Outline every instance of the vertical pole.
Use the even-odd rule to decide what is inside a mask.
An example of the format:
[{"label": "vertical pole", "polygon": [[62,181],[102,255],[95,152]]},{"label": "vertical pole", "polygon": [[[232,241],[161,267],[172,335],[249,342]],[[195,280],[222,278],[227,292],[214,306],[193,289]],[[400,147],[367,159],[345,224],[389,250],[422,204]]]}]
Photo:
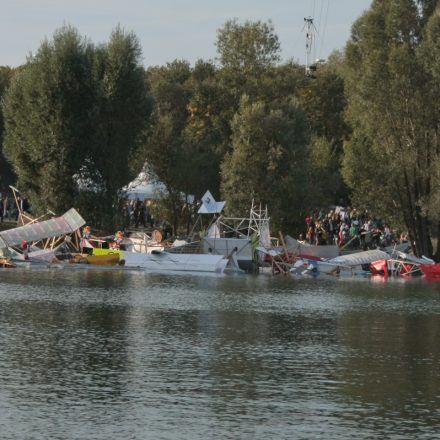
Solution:
[{"label": "vertical pole", "polygon": [[306,55],[305,72],[307,76],[313,76],[313,72],[312,65],[314,68],[314,59],[313,59],[315,47],[315,31],[316,29],[314,25],[314,19],[310,16],[304,18],[305,23],[304,27],[306,28]]}]

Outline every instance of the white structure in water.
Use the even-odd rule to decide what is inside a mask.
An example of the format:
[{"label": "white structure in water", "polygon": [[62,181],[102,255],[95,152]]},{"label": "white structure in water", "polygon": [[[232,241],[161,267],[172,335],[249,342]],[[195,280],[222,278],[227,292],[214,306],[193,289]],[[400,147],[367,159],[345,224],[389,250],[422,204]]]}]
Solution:
[{"label": "white structure in water", "polygon": [[121,257],[125,262],[125,267],[141,268],[150,271],[182,271],[205,272],[223,272],[228,262],[228,260],[222,255],[190,254],[177,254],[164,251],[154,251],[150,253],[142,253],[121,251]]},{"label": "white structure in water", "polygon": [[202,204],[198,212],[200,216],[208,215],[212,215],[213,219],[208,229],[207,235],[202,239],[203,253],[222,255],[231,260],[235,267],[244,270],[251,270],[256,260],[255,249],[258,245],[269,248],[271,246],[269,228],[269,220],[267,209],[255,206],[253,202],[250,210],[249,217],[241,218],[228,217],[221,215],[225,206],[225,201],[217,202],[208,190],[202,198]]}]

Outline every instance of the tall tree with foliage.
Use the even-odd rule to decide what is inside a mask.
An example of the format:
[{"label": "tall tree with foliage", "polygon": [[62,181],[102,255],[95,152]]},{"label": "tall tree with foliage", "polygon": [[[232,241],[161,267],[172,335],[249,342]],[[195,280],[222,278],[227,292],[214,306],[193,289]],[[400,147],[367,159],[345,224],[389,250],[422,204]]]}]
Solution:
[{"label": "tall tree with foliage", "polygon": [[88,41],[80,37],[76,30],[70,27],[64,27],[54,33],[53,41],[45,40],[36,53],[14,77],[4,100],[3,110],[5,121],[4,152],[13,165],[18,178],[18,186],[30,199],[34,208],[40,212],[50,209],[59,213],[71,207],[74,203],[77,192],[77,185],[74,177],[80,168],[84,157],[84,150],[92,141],[95,92],[92,75],[93,47]]},{"label": "tall tree with foliage", "polygon": [[316,206],[324,206],[328,204],[337,204],[347,202],[348,196],[348,191],[340,172],[343,153],[343,144],[350,131],[345,120],[345,114],[346,102],[343,78],[338,71],[341,61],[336,61],[320,66],[314,79],[306,78],[305,82],[300,85],[297,92],[300,105],[306,113],[311,136],[310,151],[310,176],[311,190],[310,197]]},{"label": "tall tree with foliage", "polygon": [[351,140],[345,145],[344,173],[345,179],[352,189],[356,204],[368,207],[384,217],[396,219],[407,227],[416,254],[432,256],[430,201],[440,188],[433,178],[440,165],[439,120],[434,109],[439,106],[438,81],[431,67],[432,61],[426,47],[433,35],[428,26],[439,12],[434,9],[435,1],[394,0],[386,2],[375,0],[370,9],[353,26],[352,37],[346,48],[346,81],[348,93],[348,106],[347,117],[353,130]]},{"label": "tall tree with foliage", "polygon": [[220,165],[224,155],[229,146],[230,127],[229,120],[225,120],[225,112],[229,111],[229,103],[227,99],[227,94],[218,78],[218,71],[214,65],[200,60],[196,64],[186,85],[190,91],[190,98],[187,106],[188,114],[186,125],[183,133],[184,147],[190,159],[189,179],[186,185],[189,192],[200,198],[208,188],[216,197],[220,197]]},{"label": "tall tree with foliage", "polygon": [[146,146],[146,155],[147,169],[167,188],[162,201],[162,206],[166,208],[164,214],[172,224],[174,231],[178,230],[185,198],[181,196],[192,194],[199,199],[208,188],[218,196],[220,183],[220,163],[224,156],[225,144],[229,144],[229,121],[225,121],[223,112],[226,107],[224,98],[225,94],[218,80],[216,67],[210,62],[198,61],[193,68],[186,62],[177,60],[162,67],[149,69],[147,74],[156,104],[154,115],[154,120]]},{"label": "tall tree with foliage", "polygon": [[81,37],[74,28],[67,26],[56,31],[52,40],[45,40],[36,53],[15,76],[4,100],[5,131],[4,150],[18,177],[18,187],[30,198],[32,205],[37,212],[43,212],[48,209],[59,213],[73,206],[83,209],[83,215],[97,224],[101,221],[108,224],[112,221],[112,214],[117,211],[116,203],[121,189],[140,171],[143,162],[136,157],[142,143],[142,135],[147,128],[152,105],[140,60],[141,56],[139,43],[134,35],[117,28],[112,34],[109,42],[96,48],[87,40]]},{"label": "tall tree with foliage", "polygon": [[188,104],[191,94],[187,86],[187,82],[191,76],[191,68],[187,62],[177,60],[162,67],[149,69],[147,75],[155,102],[155,108],[147,142],[145,148],[146,167],[150,175],[162,183],[166,189],[163,202],[166,209],[164,214],[172,224],[175,234],[178,229],[183,202],[181,194],[186,192],[185,181],[189,172],[190,164],[189,159],[185,153],[183,134],[188,116]]},{"label": "tall tree with foliage", "polygon": [[142,151],[149,119],[152,109],[152,101],[141,62],[142,52],[138,38],[131,32],[126,32],[119,27],[112,32],[109,42],[96,48],[93,68],[96,99],[94,103],[95,114],[93,115],[95,122],[93,129],[93,142],[86,157],[91,159],[86,163],[87,179],[93,182],[92,187],[99,197],[94,197],[93,204],[99,208],[98,217],[112,223],[112,215],[117,209],[121,189],[131,181],[142,169],[144,159],[140,155]]},{"label": "tall tree with foliage", "polygon": [[[437,115],[440,113],[440,6],[437,1],[430,1],[423,2],[423,12],[426,19],[426,25],[424,29],[424,38],[421,49],[424,66],[432,77],[430,92],[431,92],[430,101],[431,109],[428,110],[432,127],[439,127],[439,123]],[[439,241],[440,235],[440,166],[435,166],[439,164],[435,162],[429,171],[431,172],[431,194],[427,203],[428,207],[425,211],[428,215],[432,225],[432,229],[437,237],[437,248],[434,256],[437,261],[440,261],[440,245]],[[438,135],[439,130],[437,129],[430,133],[434,136]]]},{"label": "tall tree with foliage", "polygon": [[229,107],[233,113],[237,110],[243,93],[252,98],[261,98],[261,94],[265,92],[267,85],[271,83],[273,75],[267,75],[273,73],[272,69],[280,60],[280,43],[271,21],[266,22],[258,21],[247,21],[240,23],[235,19],[226,22],[222,28],[218,30],[216,43],[219,62],[221,67],[219,79],[225,91],[229,97]]},{"label": "tall tree with foliage", "polygon": [[295,98],[301,86],[305,84],[303,72],[292,63],[279,66],[280,54],[280,44],[271,22],[247,22],[241,24],[233,20],[228,22],[218,31],[217,48],[222,69],[219,73],[219,79],[229,99],[228,112],[224,112],[225,117],[229,120],[231,145],[225,151],[225,158],[222,165],[222,193],[227,202],[228,211],[237,215],[244,215],[249,208],[252,200],[268,205],[275,223],[279,226],[290,228],[296,223],[298,211],[304,204],[303,196],[308,186],[306,172],[308,168],[307,129],[304,113],[300,109]]},{"label": "tall tree with foliage", "polygon": [[227,210],[234,215],[246,215],[253,201],[268,206],[275,225],[288,228],[295,224],[294,212],[303,206],[307,187],[305,183],[307,164],[307,129],[304,113],[290,100],[284,100],[267,104],[261,101],[251,102],[245,95],[241,102],[240,109],[234,118],[232,125],[232,136],[233,150],[226,157],[222,165],[222,191],[227,203]]},{"label": "tall tree with foliage", "polygon": [[217,42],[217,48],[221,65],[229,69],[251,72],[260,69],[264,69],[271,66],[280,60],[280,44],[272,23],[258,21],[254,22],[248,21],[240,25],[236,19],[227,21],[223,27],[218,31]]},{"label": "tall tree with foliage", "polygon": [[[2,147],[3,141],[4,125],[3,110],[4,109],[0,108],[0,144],[1,148],[0,155],[0,188],[3,192],[8,189],[8,186],[15,183],[16,177],[14,173],[11,165],[6,159],[3,153],[3,149]],[[0,66],[0,101],[1,101],[6,92],[7,89],[15,72],[15,70],[7,66]]]}]

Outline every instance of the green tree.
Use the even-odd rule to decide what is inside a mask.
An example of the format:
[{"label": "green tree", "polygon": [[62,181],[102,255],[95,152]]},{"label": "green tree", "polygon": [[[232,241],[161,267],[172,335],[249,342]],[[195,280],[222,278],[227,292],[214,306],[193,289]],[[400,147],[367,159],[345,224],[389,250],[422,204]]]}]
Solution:
[{"label": "green tree", "polygon": [[440,190],[433,177],[439,166],[439,121],[435,110],[438,106],[438,80],[433,73],[431,55],[426,49],[429,32],[428,23],[434,24],[433,1],[394,0],[387,2],[375,0],[368,11],[354,24],[351,38],[346,49],[346,79],[348,102],[347,118],[353,130],[353,134],[345,146],[343,175],[353,192],[353,199],[357,205],[367,207],[386,218],[394,218],[407,226],[416,254],[432,255],[430,199]]},{"label": "green tree", "polygon": [[146,133],[153,104],[141,62],[142,53],[139,41],[135,35],[118,27],[113,31],[107,44],[102,45],[95,50],[94,67],[94,79],[96,86],[96,96],[93,132],[94,136],[90,151],[86,177],[92,182],[92,186],[98,197],[93,197],[93,204],[99,208],[98,217],[95,222],[100,218],[111,225],[121,195],[120,190],[140,172],[143,166],[143,157],[139,156],[143,149]]},{"label": "green tree", "polygon": [[4,152],[13,165],[18,178],[18,185],[30,199],[34,208],[40,212],[50,209],[60,213],[73,205],[78,191],[75,176],[80,168],[84,157],[84,147],[90,146],[93,120],[90,113],[94,108],[95,92],[91,75],[93,58],[93,48],[88,41],[80,37],[76,30],[70,27],[64,27],[54,33],[53,41],[45,40],[36,53],[14,77],[4,99],[3,108],[5,123]]},{"label": "green tree", "polygon": [[[15,184],[16,177],[14,173],[11,165],[6,159],[3,153],[3,148],[1,148],[0,159],[0,187],[2,191],[8,190],[8,185]],[[7,66],[0,66],[0,101],[1,101],[6,92],[7,89],[15,72],[15,70]],[[0,107],[0,146],[2,146],[3,142],[4,124],[3,111]]]},{"label": "green tree", "polygon": [[218,197],[220,182],[220,164],[229,141],[230,132],[229,120],[224,117],[224,110],[229,111],[228,103],[224,101],[225,94],[217,76],[217,69],[212,63],[200,61],[192,68],[186,61],[175,61],[163,67],[149,69],[148,75],[156,105],[153,122],[145,151],[147,166],[153,176],[165,185],[167,190],[162,205],[162,214],[172,224],[176,234],[182,219],[181,214],[185,199],[184,195],[194,194],[199,199],[208,188]]},{"label": "green tree", "polygon": [[309,189],[308,191],[310,204],[309,208],[316,207],[325,207],[336,204],[344,204],[348,198],[347,189],[343,183],[340,171],[340,156],[335,150],[334,140],[330,140],[324,136],[317,136],[313,134],[312,135],[308,150],[309,156],[309,164],[307,184]]},{"label": "green tree", "polygon": [[178,230],[183,203],[181,193],[186,191],[184,181],[187,180],[189,165],[188,158],[185,153],[183,135],[188,115],[188,104],[190,96],[190,92],[187,87],[187,82],[191,75],[191,68],[187,62],[177,60],[163,67],[148,69],[147,76],[156,105],[153,116],[153,122],[150,128],[148,139],[145,148],[146,168],[151,177],[161,182],[167,188],[162,205],[167,208],[163,214],[172,225],[175,234]]},{"label": "green tree", "polygon": [[252,201],[268,206],[276,227],[291,228],[298,220],[295,216],[303,205],[307,187],[305,183],[307,164],[307,131],[304,113],[290,100],[283,100],[269,104],[259,101],[252,103],[246,96],[242,99],[239,112],[235,115],[232,125],[232,137],[233,149],[231,153],[227,154],[222,165],[222,191],[230,214],[242,216],[247,213]]},{"label": "green tree", "polygon": [[280,58],[280,44],[272,23],[258,21],[254,22],[248,21],[242,24],[235,20],[230,20],[218,31],[216,45],[221,68],[218,70],[216,83],[219,96],[215,110],[216,125],[218,132],[217,153],[223,157],[232,152],[232,124],[235,116],[239,110],[242,97],[246,96],[247,102],[270,103],[278,99],[292,96],[296,90],[298,75],[293,64],[278,66]]},{"label": "green tree", "polygon": [[228,106],[232,112],[226,115],[232,120],[233,115],[238,109],[241,97],[244,93],[250,98],[261,98],[261,94],[266,90],[268,81],[271,85],[273,76],[269,75],[280,60],[280,44],[272,23],[259,21],[253,22],[247,21],[242,25],[236,20],[229,20],[218,30],[216,45],[221,68],[219,75],[219,80],[227,97]]},{"label": "green tree", "polygon": [[[421,50],[423,57],[423,63],[433,80],[430,85],[430,90],[431,94],[429,103],[430,107],[430,119],[432,127],[437,127],[431,132],[432,137],[438,135],[439,129],[439,122],[437,116],[440,111],[440,13],[440,6],[437,1],[427,1],[423,4],[426,15],[429,19],[426,23],[423,42]],[[440,166],[436,166],[435,160],[430,170],[431,174],[431,194],[427,211],[430,220],[436,233],[437,239],[437,247],[435,255],[435,260],[440,261],[440,245],[439,241],[440,235]]]},{"label": "green tree", "polygon": [[140,170],[143,164],[137,156],[143,142],[142,134],[147,128],[152,105],[140,60],[141,56],[139,43],[134,35],[117,28],[112,34],[109,42],[96,48],[86,39],[81,37],[73,27],[65,26],[55,32],[52,41],[45,40],[36,53],[14,77],[4,100],[5,133],[4,150],[17,175],[19,188],[30,198],[32,205],[37,212],[44,212],[47,208],[59,213],[73,206],[80,208],[86,217],[98,225],[102,222],[107,225],[112,222],[121,190]]},{"label": "green tree", "polygon": [[329,64],[320,66],[315,79],[306,81],[299,86],[297,93],[300,105],[306,113],[312,141],[310,147],[311,160],[310,179],[313,203],[317,206],[324,206],[330,204],[337,204],[348,200],[348,190],[344,182],[340,171],[343,152],[343,144],[350,132],[345,120],[346,99],[343,78],[338,71],[339,65]]},{"label": "green tree", "polygon": [[226,95],[218,78],[218,72],[213,64],[198,60],[187,83],[190,96],[187,106],[188,115],[183,133],[184,147],[189,158],[188,181],[186,185],[187,191],[199,198],[208,188],[216,196],[220,196],[220,165],[223,158],[224,152],[228,150],[230,142],[229,138],[230,134],[229,120],[225,118],[225,114],[229,109],[229,103],[224,99]]},{"label": "green tree", "polygon": [[266,23],[259,21],[253,22],[247,21],[241,25],[236,19],[227,21],[223,27],[218,31],[217,38],[217,47],[219,54],[220,63],[225,68],[250,72],[260,68],[263,69],[273,65],[280,60],[280,45],[278,37],[275,33],[273,25],[270,21]]}]

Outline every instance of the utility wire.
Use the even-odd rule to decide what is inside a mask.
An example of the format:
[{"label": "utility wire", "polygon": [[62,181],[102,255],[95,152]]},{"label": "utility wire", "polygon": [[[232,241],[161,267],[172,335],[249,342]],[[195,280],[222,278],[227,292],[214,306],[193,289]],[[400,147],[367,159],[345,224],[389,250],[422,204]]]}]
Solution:
[{"label": "utility wire", "polygon": [[327,0],[327,5],[325,17],[323,30],[322,33],[321,44],[319,54],[319,58],[322,58],[323,47],[325,38],[326,31],[328,20],[329,6],[330,0]]},{"label": "utility wire", "polygon": [[[317,36],[316,47],[318,47],[321,39],[323,39],[322,38],[320,34],[321,33],[322,17],[323,10],[324,4],[324,0],[320,0],[320,9],[319,18],[317,23],[316,32]],[[315,49],[314,57],[314,61],[318,60],[317,59],[316,55],[316,51]],[[322,44],[322,40],[321,41],[321,45]]]}]

